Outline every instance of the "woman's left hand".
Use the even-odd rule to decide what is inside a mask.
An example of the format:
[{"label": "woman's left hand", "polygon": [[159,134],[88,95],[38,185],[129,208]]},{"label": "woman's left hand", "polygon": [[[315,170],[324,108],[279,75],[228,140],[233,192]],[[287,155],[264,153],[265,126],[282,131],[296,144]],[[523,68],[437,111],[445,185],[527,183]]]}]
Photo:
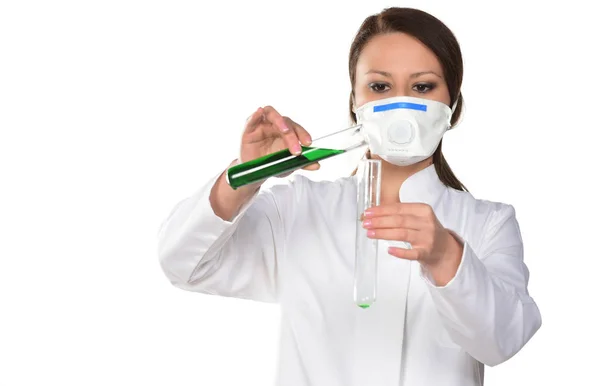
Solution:
[{"label": "woman's left hand", "polygon": [[368,229],[367,233],[368,237],[376,239],[400,241],[411,243],[412,249],[390,247],[388,253],[399,258],[419,261],[424,268],[430,273],[437,285],[446,285],[454,276],[459,266],[463,251],[463,247],[450,231],[443,227],[437,218],[430,205],[418,203],[397,203],[382,205],[370,208],[364,214],[363,227]]}]

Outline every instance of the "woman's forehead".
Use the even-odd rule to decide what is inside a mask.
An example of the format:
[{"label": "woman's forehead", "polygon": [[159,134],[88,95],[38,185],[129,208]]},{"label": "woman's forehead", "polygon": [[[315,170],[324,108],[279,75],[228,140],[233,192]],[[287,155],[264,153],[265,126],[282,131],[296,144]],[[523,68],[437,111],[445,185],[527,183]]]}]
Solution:
[{"label": "woman's forehead", "polygon": [[367,44],[362,51],[357,63],[357,75],[364,75],[370,71],[380,71],[387,72],[393,75],[405,72],[424,72],[431,71],[439,73],[443,71],[436,56],[430,49],[417,39],[407,34],[399,33],[391,33],[373,37]]}]

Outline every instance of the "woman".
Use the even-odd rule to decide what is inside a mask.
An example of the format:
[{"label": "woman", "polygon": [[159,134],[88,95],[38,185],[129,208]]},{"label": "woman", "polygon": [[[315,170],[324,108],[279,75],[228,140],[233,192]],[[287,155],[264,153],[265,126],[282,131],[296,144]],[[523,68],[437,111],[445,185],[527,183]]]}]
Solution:
[{"label": "woman", "polygon": [[[228,186],[223,173],[208,181],[200,191],[177,206],[161,228],[159,253],[161,265],[170,282],[183,290],[279,303],[282,311],[278,385],[295,386],[482,385],[484,365],[493,366],[502,363],[518,352],[542,325],[538,307],[528,293],[528,271],[523,259],[523,246],[514,209],[511,205],[472,198],[451,170],[441,153],[441,130],[429,153],[419,157],[393,156],[372,148],[369,157],[383,159],[381,205],[365,212],[363,225],[371,238],[380,239],[383,252],[379,257],[378,298],[374,306],[364,311],[352,302],[355,218],[355,185],[352,176],[317,182],[295,175],[269,188],[260,189],[260,183],[233,190]],[[445,114],[452,125],[458,120],[462,106],[462,60],[459,45],[447,27],[431,15],[414,9],[392,8],[365,19],[351,47],[349,66],[352,88],[350,107],[352,120],[367,119],[366,107],[389,101],[417,101],[432,122]],[[310,135],[298,124],[268,106],[255,111],[248,120],[242,138],[239,163],[285,148],[297,154],[300,144],[310,145]],[[409,242],[412,248],[403,248],[403,241]],[[421,130],[432,129],[426,121]]]}]

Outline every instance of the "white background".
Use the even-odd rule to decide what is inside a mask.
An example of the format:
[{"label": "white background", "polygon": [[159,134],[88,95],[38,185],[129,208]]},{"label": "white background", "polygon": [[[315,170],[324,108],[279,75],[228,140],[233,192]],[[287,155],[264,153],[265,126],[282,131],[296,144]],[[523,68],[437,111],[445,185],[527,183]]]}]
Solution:
[{"label": "white background", "polygon": [[[278,318],[277,306],[190,293],[172,287],[160,271],[156,253],[156,231],[176,203],[192,193],[236,156],[244,119],[260,105],[271,104],[305,126],[315,137],[343,127],[347,122],[347,54],[354,34],[365,17],[392,5],[420,7],[440,18],[456,33],[464,52],[466,113],[461,125],[445,137],[445,154],[455,172],[476,197],[514,204],[521,225],[531,274],[530,291],[542,311],[543,326],[526,347],[510,361],[486,371],[486,385],[592,384],[597,378],[599,257],[598,246],[598,99],[597,22],[585,2],[517,2],[417,1],[351,1],[308,4],[304,1],[248,1],[203,3],[199,1],[5,1],[0,2],[0,385],[270,385],[275,371]],[[352,171],[354,159],[326,161],[314,178],[328,178]]]}]

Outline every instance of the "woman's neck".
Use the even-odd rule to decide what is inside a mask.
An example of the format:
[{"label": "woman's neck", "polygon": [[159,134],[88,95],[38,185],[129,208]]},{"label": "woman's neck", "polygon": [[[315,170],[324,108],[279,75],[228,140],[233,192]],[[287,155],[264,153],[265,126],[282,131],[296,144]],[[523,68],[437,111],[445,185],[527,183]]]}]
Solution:
[{"label": "woman's neck", "polygon": [[[415,164],[406,166],[397,166],[382,160],[382,166],[381,199],[381,204],[388,204],[400,202],[399,195],[400,188],[406,179],[419,171],[424,169],[433,163],[432,157],[429,158]],[[373,159],[381,159],[376,156],[372,156]]]}]

